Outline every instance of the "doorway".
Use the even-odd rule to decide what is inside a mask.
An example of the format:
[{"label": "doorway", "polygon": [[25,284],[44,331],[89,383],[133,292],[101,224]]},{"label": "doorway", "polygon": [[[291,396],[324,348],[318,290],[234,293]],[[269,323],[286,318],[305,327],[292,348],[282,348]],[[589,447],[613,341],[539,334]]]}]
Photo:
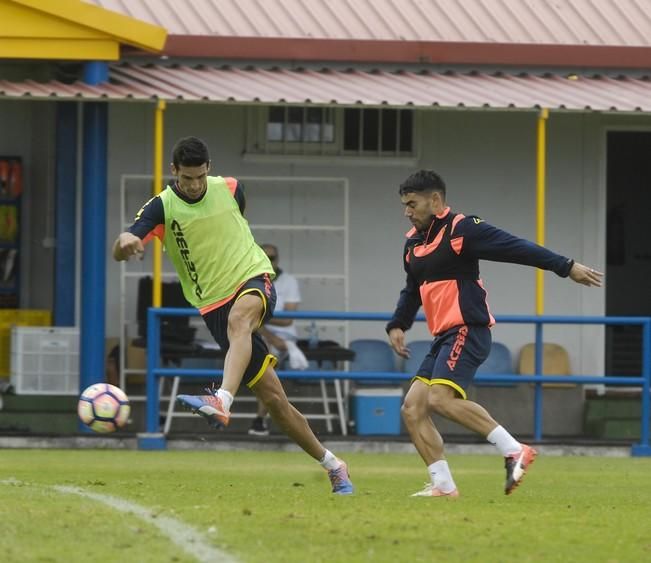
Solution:
[{"label": "doorway", "polygon": [[[606,314],[610,316],[651,316],[651,292],[649,281],[651,274],[651,237],[648,230],[651,219],[651,132],[631,131],[612,131],[607,133],[607,170],[606,295]],[[613,375],[639,375],[641,371],[642,332],[640,326],[608,326],[606,332],[606,373]]]}]

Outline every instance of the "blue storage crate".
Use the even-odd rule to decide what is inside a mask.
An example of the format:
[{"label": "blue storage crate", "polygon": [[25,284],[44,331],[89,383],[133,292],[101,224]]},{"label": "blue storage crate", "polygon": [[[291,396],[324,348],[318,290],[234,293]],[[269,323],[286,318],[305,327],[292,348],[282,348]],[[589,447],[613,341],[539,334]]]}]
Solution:
[{"label": "blue storage crate", "polygon": [[399,435],[401,418],[400,411],[402,400],[402,388],[377,388],[357,389],[353,396],[353,408],[355,420],[357,435]]}]

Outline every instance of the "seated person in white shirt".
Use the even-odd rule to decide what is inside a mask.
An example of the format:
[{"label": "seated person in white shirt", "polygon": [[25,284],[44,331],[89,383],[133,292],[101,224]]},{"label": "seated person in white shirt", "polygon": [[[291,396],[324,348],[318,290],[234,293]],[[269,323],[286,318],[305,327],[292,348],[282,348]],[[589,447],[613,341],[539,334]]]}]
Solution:
[{"label": "seated person in white shirt", "polygon": [[[289,360],[290,369],[306,369],[308,365],[304,355],[296,345],[297,334],[293,319],[272,317],[269,321],[259,329],[259,333],[265,340],[268,346],[276,349],[280,358],[284,358]],[[261,247],[269,258],[276,274],[274,281],[277,297],[275,311],[293,311],[298,309],[301,299],[298,282],[295,277],[279,268],[278,263],[278,248],[271,244],[262,244]],[[248,431],[250,435],[266,436],[270,434],[265,419],[267,412],[263,404],[259,401],[257,415]]]}]

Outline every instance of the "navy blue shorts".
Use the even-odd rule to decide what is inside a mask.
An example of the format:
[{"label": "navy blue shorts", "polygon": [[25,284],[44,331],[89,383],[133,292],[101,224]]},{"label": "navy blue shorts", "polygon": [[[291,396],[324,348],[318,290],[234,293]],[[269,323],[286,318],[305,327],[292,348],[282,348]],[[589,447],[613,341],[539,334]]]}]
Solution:
[{"label": "navy blue shorts", "polygon": [[[276,303],[276,292],[268,273],[251,279],[244,283],[233,298],[223,305],[202,315],[203,319],[215,340],[225,353],[228,349],[230,344],[227,336],[228,318],[232,307],[241,296],[250,293],[259,296],[263,302],[264,312],[260,322],[260,326],[270,319],[273,314]],[[252,354],[251,359],[245,371],[242,381],[250,388],[260,379],[267,367],[275,365],[277,358],[271,354],[264,340],[257,331],[252,333]]]},{"label": "navy blue shorts", "polygon": [[435,338],[429,353],[424,359],[413,380],[419,380],[429,385],[438,384],[448,385],[457,391],[462,398],[467,398],[466,391],[472,381],[479,366],[485,361],[490,351],[492,340],[490,328],[484,326],[470,325],[462,325],[452,328]]}]

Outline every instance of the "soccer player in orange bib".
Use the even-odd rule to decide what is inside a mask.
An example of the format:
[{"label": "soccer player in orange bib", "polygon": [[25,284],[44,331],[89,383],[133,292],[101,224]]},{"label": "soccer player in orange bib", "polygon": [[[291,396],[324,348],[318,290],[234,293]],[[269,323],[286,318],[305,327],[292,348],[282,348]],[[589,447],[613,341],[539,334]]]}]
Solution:
[{"label": "soccer player in orange bib", "polygon": [[403,263],[407,278],[392,319],[386,327],[391,346],[401,357],[410,357],[404,334],[412,325],[416,314],[422,304],[430,332],[435,337],[432,346],[414,377],[402,408],[402,415],[413,442],[429,471],[430,483],[412,496],[457,497],[459,493],[444,455],[444,443],[430,416],[436,413],[480,434],[496,447],[505,459],[506,475],[505,494],[512,494],[538,453],[530,446],[519,442],[480,405],[467,399],[467,390],[479,366],[488,356],[491,345],[491,327],[495,322],[489,310],[479,270],[479,259],[520,264],[548,270],[586,286],[601,286],[603,274],[524,239],[519,238],[486,223],[481,218],[454,213],[446,203],[446,188],[443,179],[432,170],[421,170],[408,177],[400,186],[399,192],[405,215],[412,225],[403,251]]}]

